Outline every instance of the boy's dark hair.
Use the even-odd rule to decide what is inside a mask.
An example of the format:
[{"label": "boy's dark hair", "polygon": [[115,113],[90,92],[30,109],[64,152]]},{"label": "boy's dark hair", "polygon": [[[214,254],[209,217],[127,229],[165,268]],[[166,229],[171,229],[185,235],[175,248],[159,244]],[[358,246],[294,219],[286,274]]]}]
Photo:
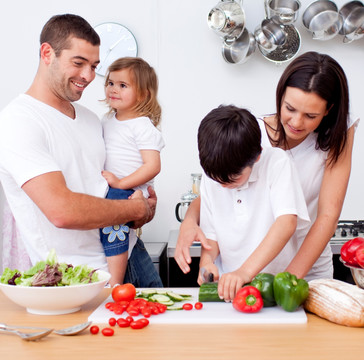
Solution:
[{"label": "boy's dark hair", "polygon": [[255,117],[247,110],[231,105],[226,106],[220,105],[218,108],[214,109],[202,120],[198,130],[198,145],[200,162],[203,169],[207,176],[220,183],[229,183],[233,182],[235,177],[241,174],[244,168],[252,166],[261,152],[261,133],[259,125]]},{"label": "boy's dark hair", "polygon": [[85,40],[95,46],[100,45],[100,39],[98,34],[88,22],[80,16],[71,14],[64,14],[60,15],[56,15],[50,18],[44,26],[40,35],[40,44],[49,43],[55,52],[56,56],[59,56],[62,50],[69,48],[70,44],[69,41],[70,37],[74,37]]}]

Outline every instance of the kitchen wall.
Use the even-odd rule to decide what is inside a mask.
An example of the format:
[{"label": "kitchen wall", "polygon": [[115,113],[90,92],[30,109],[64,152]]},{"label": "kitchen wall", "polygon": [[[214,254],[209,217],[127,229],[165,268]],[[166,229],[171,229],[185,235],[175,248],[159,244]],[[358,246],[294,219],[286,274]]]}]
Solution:
[{"label": "kitchen wall", "polygon": [[[181,1],[159,0],[105,0],[101,1],[91,0],[84,1],[64,0],[55,2],[42,0],[6,1],[0,16],[0,29],[2,48],[1,64],[2,78],[0,85],[0,108],[4,107],[9,101],[29,87],[38,66],[38,40],[41,29],[46,21],[53,15],[67,12],[81,15],[94,25],[107,21],[119,22],[134,32],[139,48],[138,55],[148,61],[157,71],[160,83],[159,99],[163,110],[162,130],[166,144],[162,154],[162,170],[156,180],[155,185],[159,200],[156,215],[153,221],[144,228],[143,235],[144,241],[167,241],[169,230],[178,228],[179,224],[175,218],[174,209],[182,194],[189,189],[191,172],[201,172],[198,158],[196,134],[200,120],[211,109],[221,104],[234,104],[246,107],[257,115],[275,111],[275,90],[276,84],[286,64],[277,65],[266,60],[257,49],[254,55],[245,64],[237,65],[226,64],[221,55],[221,40],[207,27],[207,13],[219,0],[189,0]],[[311,1],[303,0],[297,25],[302,41],[299,54],[311,50],[327,53],[339,61],[345,70],[349,80],[352,110],[356,115],[364,117],[363,85],[364,77],[364,38],[344,45],[340,35],[329,41],[315,41],[302,25],[301,15]],[[362,180],[364,176],[364,168],[361,160],[364,155],[364,123],[357,130],[354,148],[352,173],[341,219],[364,219]],[[103,98],[103,78],[98,76],[89,87],[80,102],[101,116],[107,109],[98,101]],[[243,5],[245,12],[247,29],[253,31],[264,17],[264,0],[244,0]],[[339,8],[348,1],[338,1],[335,2]],[[0,208],[3,204],[4,195],[0,191]]]}]

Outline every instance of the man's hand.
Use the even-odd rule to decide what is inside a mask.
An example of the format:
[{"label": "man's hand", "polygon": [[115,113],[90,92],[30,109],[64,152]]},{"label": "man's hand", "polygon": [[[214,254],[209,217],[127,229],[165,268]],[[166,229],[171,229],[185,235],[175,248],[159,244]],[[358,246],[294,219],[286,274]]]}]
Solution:
[{"label": "man's hand", "polygon": [[191,259],[189,251],[190,246],[196,241],[200,242],[205,249],[210,250],[211,246],[208,243],[206,238],[204,234],[200,228],[196,223],[185,218],[181,225],[176,247],[174,258],[181,269],[186,275],[190,270],[189,264],[191,263]]},{"label": "man's hand", "polygon": [[157,197],[155,192],[151,186],[148,187],[149,196],[146,200],[140,190],[135,191],[130,198],[131,199],[135,200],[139,200],[143,202],[143,208],[144,212],[142,216],[143,217],[138,220],[134,221],[134,225],[133,228],[139,228],[141,227],[152,220],[155,214],[157,202]]}]

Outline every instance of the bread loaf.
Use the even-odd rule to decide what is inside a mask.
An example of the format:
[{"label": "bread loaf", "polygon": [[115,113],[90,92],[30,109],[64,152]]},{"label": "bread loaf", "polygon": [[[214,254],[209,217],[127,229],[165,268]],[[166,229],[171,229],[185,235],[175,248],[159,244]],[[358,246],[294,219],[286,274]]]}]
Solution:
[{"label": "bread loaf", "polygon": [[309,294],[304,304],[304,308],[308,311],[337,324],[356,327],[364,327],[364,290],[354,285],[341,281],[333,279],[318,279],[309,281]]}]

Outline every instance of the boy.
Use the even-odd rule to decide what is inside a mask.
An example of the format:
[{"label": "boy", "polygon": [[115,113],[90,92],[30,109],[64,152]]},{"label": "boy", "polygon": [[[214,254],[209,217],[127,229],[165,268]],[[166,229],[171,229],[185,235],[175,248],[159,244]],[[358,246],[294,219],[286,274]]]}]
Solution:
[{"label": "boy", "polygon": [[298,240],[293,236],[297,226],[308,225],[309,219],[302,191],[294,168],[285,152],[277,148],[262,149],[260,128],[256,119],[249,111],[231,105],[221,106],[213,110],[202,120],[198,132],[198,145],[200,161],[204,173],[201,184],[201,214],[200,225],[212,249],[201,249],[199,284],[206,280],[209,273],[214,274],[214,279],[219,281],[218,288],[219,296],[227,301],[231,301],[239,288],[248,283],[261,271],[276,273],[284,270],[298,249]]}]

